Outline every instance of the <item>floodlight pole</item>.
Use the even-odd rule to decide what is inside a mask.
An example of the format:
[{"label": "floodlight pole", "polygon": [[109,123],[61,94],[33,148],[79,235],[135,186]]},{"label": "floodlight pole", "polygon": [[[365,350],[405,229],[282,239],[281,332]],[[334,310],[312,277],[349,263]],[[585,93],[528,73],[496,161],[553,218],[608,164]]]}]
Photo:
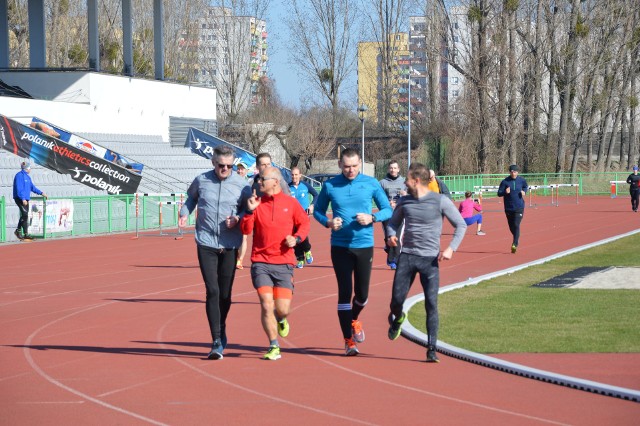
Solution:
[{"label": "floodlight pole", "polygon": [[367,111],[367,107],[365,104],[361,104],[358,109],[358,114],[361,121],[362,126],[361,135],[361,152],[362,170],[363,175],[364,173],[365,164],[364,153],[365,135],[364,135],[365,113]]}]

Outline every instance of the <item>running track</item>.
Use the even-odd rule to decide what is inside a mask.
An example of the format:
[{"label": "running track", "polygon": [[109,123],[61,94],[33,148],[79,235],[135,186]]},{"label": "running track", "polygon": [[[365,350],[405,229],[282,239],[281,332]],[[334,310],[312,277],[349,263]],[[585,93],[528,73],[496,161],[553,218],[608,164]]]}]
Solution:
[{"label": "running track", "polygon": [[[248,267],[237,274],[228,328],[229,345],[222,361],[205,360],[210,345],[203,304],[203,289],[192,236],[177,241],[167,237],[146,237],[132,241],[131,234],[1,245],[0,295],[0,424],[280,424],[331,425],[346,424],[594,424],[638,424],[640,404],[526,379],[441,356],[441,364],[425,364],[424,349],[403,338],[391,343],[387,338],[387,318],[392,272],[386,268],[379,225],[369,303],[362,316],[367,338],[358,357],[344,357],[336,312],[336,285],[329,258],[328,232],[312,220],[313,265],[297,271],[290,337],[282,340],[283,358],[276,362],[260,361],[267,342],[260,325],[257,297],[250,283]],[[611,198],[583,198],[577,206],[572,199],[561,199],[561,207],[527,208],[518,255],[509,254],[510,238],[503,213],[486,212],[483,238],[469,231],[454,259],[441,265],[442,286],[512,266],[640,228],[640,215],[629,212],[627,197]],[[509,354],[502,358],[547,370],[640,390],[640,354]],[[443,240],[451,238],[448,227]]]}]

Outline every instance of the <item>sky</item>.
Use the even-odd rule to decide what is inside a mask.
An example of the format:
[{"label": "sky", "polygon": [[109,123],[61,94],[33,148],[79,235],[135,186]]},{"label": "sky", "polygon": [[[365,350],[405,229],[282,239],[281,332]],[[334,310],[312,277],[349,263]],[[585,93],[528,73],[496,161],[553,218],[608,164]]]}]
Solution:
[{"label": "sky", "polygon": [[[288,53],[288,42],[289,32],[286,24],[283,18],[287,13],[287,8],[284,4],[284,0],[271,0],[270,7],[267,13],[266,20],[268,37],[267,38],[268,46],[267,53],[269,57],[268,63],[269,69],[268,76],[276,81],[276,89],[282,103],[286,106],[297,108],[301,107],[301,98],[304,94],[305,89],[308,83],[302,81],[298,73],[298,69],[290,63],[290,59]],[[342,97],[349,96],[355,97],[356,72],[354,67],[353,75],[345,85],[344,89],[346,94]],[[357,107],[357,103],[354,99],[354,111]]]}]

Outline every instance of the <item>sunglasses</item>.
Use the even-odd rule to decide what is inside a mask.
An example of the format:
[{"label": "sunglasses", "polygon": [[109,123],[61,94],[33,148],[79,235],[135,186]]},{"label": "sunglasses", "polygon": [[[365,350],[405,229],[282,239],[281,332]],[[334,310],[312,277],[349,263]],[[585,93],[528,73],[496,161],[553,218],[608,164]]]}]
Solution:
[{"label": "sunglasses", "polygon": [[276,178],[270,177],[259,177],[255,179],[257,180],[255,181],[259,182],[263,182],[267,180],[272,180]]},{"label": "sunglasses", "polygon": [[233,164],[217,164],[217,167],[220,169],[231,169],[233,168]]}]

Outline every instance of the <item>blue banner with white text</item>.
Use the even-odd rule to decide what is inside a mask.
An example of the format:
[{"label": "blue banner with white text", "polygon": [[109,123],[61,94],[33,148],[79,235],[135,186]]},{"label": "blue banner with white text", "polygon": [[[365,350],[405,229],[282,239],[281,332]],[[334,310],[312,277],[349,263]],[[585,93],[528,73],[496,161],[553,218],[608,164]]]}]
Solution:
[{"label": "blue banner with white text", "polygon": [[[255,174],[256,168],[256,155],[235,145],[229,143],[219,138],[194,128],[189,128],[186,141],[184,146],[191,149],[192,152],[208,159],[212,158],[215,146],[222,145],[230,146],[235,152],[234,166],[241,162],[247,166],[248,172],[248,176]],[[291,182],[291,171],[287,168],[274,164],[273,166],[279,168],[286,182]]]}]

